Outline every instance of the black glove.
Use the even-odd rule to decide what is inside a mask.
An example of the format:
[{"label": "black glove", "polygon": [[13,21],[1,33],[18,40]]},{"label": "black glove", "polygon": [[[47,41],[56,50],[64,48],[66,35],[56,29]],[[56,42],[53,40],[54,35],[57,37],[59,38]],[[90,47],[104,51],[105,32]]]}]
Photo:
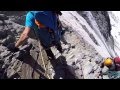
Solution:
[{"label": "black glove", "polygon": [[19,48],[16,48],[14,43],[9,43],[11,44],[7,45],[8,50],[14,52],[15,52],[19,51]]},{"label": "black glove", "polygon": [[20,50],[20,52],[17,52],[16,57],[18,59],[21,61],[22,61],[29,55],[30,55],[29,51]]}]

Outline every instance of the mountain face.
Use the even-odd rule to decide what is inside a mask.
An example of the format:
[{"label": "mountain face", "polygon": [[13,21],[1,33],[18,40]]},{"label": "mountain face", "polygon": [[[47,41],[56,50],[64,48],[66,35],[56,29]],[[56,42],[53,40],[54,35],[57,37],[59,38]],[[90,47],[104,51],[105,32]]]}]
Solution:
[{"label": "mountain face", "polygon": [[27,11],[0,11],[0,65],[0,78],[3,79],[7,78],[16,79],[47,79],[45,78],[54,79],[104,79],[119,78],[119,71],[117,72],[109,72],[107,67],[101,68],[101,64],[105,58],[111,57],[112,58],[117,57],[115,56],[120,56],[119,51],[120,44],[119,41],[119,32],[120,32],[119,28],[120,24],[119,17],[120,12],[108,11],[62,11],[62,16],[60,16],[60,19],[64,33],[61,40],[63,50],[63,54],[61,55],[57,50],[55,47],[51,47],[51,49],[54,54],[56,58],[56,60],[49,60],[45,51],[37,39],[34,33],[32,31],[30,37],[26,43],[24,45],[20,46],[20,51],[19,51],[15,53],[9,51],[6,47],[9,44],[15,42],[19,39],[20,35],[24,29],[25,17]]}]

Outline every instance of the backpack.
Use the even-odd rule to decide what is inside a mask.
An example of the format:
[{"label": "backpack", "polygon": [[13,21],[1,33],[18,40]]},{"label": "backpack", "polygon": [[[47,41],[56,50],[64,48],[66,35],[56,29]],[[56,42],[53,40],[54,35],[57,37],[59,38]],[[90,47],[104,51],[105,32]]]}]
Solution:
[{"label": "backpack", "polygon": [[60,42],[61,36],[62,26],[61,28],[59,21],[60,23],[58,16],[57,17],[56,13],[54,13],[51,11],[34,11],[35,24],[36,24],[38,28],[39,29],[35,31],[42,44],[45,48],[48,48],[56,45]]}]

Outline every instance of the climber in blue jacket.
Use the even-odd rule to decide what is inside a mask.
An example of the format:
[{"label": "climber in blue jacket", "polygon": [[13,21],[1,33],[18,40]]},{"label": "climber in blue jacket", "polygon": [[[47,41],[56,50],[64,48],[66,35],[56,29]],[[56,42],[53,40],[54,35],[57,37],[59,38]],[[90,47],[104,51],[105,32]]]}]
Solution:
[{"label": "climber in blue jacket", "polygon": [[48,54],[53,56],[52,52],[50,48],[52,46],[56,46],[56,47],[60,52],[61,54],[62,52],[62,48],[60,43],[61,35],[61,27],[59,26],[60,24],[58,19],[58,15],[59,15],[63,14],[59,11],[29,11],[26,16],[25,28],[21,35],[19,39],[16,43],[12,43],[7,46],[7,48],[11,51],[15,52],[19,51],[19,46],[23,44],[29,37],[31,29],[32,30],[34,30],[37,35],[37,36],[40,40],[42,45],[45,49],[47,53]]}]

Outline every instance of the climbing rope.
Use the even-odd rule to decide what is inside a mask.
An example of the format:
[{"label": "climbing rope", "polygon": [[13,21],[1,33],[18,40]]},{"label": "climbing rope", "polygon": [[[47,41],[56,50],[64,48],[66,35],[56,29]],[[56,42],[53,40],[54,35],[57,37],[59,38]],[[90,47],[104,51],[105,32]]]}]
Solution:
[{"label": "climbing rope", "polygon": [[[44,67],[45,73],[47,69],[46,68],[43,56],[41,47],[40,43],[40,39],[38,42],[39,43],[39,47],[41,58],[41,59]],[[49,80],[50,79],[51,79],[49,75],[46,73],[46,74]]]},{"label": "climbing rope", "polygon": [[[35,31],[36,30],[33,30],[37,41],[38,43],[40,54],[43,66],[45,71],[44,76],[46,76],[47,75],[47,78],[50,79],[51,79],[49,75],[47,73],[46,71],[47,71],[44,60],[42,52],[41,44],[39,39]],[[45,74],[46,72],[46,75]]]}]

